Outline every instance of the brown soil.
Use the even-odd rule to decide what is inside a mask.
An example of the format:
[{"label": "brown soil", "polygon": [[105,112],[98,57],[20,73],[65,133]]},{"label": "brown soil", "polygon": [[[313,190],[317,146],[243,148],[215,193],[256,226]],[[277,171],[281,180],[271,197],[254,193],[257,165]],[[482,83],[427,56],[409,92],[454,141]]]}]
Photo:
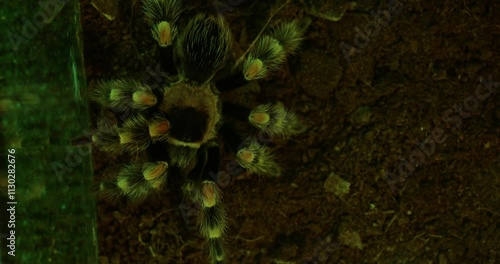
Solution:
[{"label": "brown soil", "polygon": [[[289,61],[284,72],[274,78],[259,82],[261,91],[258,102],[281,102],[295,110],[308,126],[308,131],[288,142],[277,144],[276,154],[285,171],[280,178],[244,174],[231,177],[222,187],[229,216],[227,235],[227,263],[496,263],[500,261],[500,108],[498,98],[500,75],[500,7],[496,1],[417,1],[401,1],[402,10],[391,10],[391,21],[364,39],[362,31],[374,21],[371,11],[389,11],[389,3],[362,1],[356,9],[347,13],[338,23],[312,16],[301,52]],[[196,209],[180,197],[180,190],[169,190],[138,205],[100,201],[98,205],[100,263],[208,263],[203,244],[193,219]],[[140,1],[121,0],[116,20],[108,21],[86,1],[82,1],[86,70],[90,87],[95,80],[125,77],[144,78],[148,67],[154,69],[156,48],[140,13]],[[226,13],[241,52],[256,35],[267,18],[268,10],[280,3],[252,4],[246,1]],[[120,159],[111,159],[99,151],[94,151],[94,168],[98,178],[108,166],[119,164]],[[278,14],[277,18],[309,16],[300,3],[293,2]],[[195,8],[214,9],[209,0],[207,5]],[[93,104],[93,121],[99,113]]]}]

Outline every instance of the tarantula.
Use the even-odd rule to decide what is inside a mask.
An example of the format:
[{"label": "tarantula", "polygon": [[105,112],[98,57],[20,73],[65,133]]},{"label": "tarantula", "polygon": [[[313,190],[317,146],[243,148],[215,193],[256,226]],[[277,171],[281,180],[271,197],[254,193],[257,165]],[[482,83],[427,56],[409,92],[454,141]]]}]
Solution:
[{"label": "tarantula", "polygon": [[[236,63],[232,56],[232,41],[229,27],[222,16],[199,13],[182,23],[180,17],[184,10],[180,0],[144,0],[143,9],[146,20],[151,27],[151,35],[159,45],[161,66],[168,73],[167,84],[162,87],[152,87],[131,79],[122,79],[100,82],[92,93],[92,98],[105,109],[110,109],[116,113],[128,113],[125,118],[114,126],[100,126],[92,136],[92,143],[103,151],[114,153],[130,153],[142,159],[135,158],[113,177],[109,177],[98,184],[98,191],[106,198],[125,197],[134,200],[141,200],[165,186],[168,177],[180,177],[184,178],[183,193],[202,207],[199,216],[200,233],[206,238],[209,254],[213,262],[224,261],[223,237],[225,233],[227,214],[221,202],[221,192],[216,183],[216,176],[219,171],[222,145],[226,146],[236,157],[239,166],[253,173],[268,175],[280,175],[280,170],[268,147],[251,137],[247,138],[238,133],[232,120],[251,124],[255,130],[268,135],[284,138],[303,132],[304,128],[295,115],[280,103],[260,105],[252,109],[229,102],[221,98],[220,94],[237,88],[248,82],[266,77],[279,70],[288,56],[296,51],[301,41],[302,31],[298,21],[288,21],[271,28],[267,34],[259,36],[245,54]],[[219,73],[229,66],[233,69],[225,77]]]}]

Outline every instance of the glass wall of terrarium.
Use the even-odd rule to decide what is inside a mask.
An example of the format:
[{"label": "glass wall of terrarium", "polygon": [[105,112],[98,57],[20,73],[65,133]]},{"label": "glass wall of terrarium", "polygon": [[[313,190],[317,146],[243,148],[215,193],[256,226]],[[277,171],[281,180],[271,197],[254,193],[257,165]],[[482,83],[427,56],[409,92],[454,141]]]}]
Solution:
[{"label": "glass wall of terrarium", "polygon": [[78,1],[62,0],[42,0],[38,1],[3,1],[0,5],[0,30],[4,40],[0,44],[0,206],[1,210],[0,233],[0,263],[97,263],[97,244],[95,225],[95,203],[91,192],[92,176],[90,145],[78,140],[89,133],[88,111],[83,70],[79,9]]}]

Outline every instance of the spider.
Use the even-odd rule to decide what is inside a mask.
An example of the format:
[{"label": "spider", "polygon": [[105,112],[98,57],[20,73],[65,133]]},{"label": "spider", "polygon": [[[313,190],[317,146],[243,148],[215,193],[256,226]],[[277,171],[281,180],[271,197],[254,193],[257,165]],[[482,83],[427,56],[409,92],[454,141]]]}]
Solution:
[{"label": "spider", "polygon": [[262,104],[252,109],[223,99],[222,94],[240,87],[246,83],[267,77],[280,70],[288,55],[295,54],[301,41],[303,30],[296,20],[281,23],[259,36],[239,60],[233,58],[231,33],[226,21],[220,14],[198,13],[182,22],[179,16],[185,12],[181,0],[144,0],[142,9],[158,47],[162,68],[168,75],[166,84],[162,87],[152,87],[132,79],[119,79],[100,82],[92,92],[91,98],[103,108],[111,110],[115,113],[128,113],[124,119],[115,125],[99,126],[92,136],[92,142],[99,150],[116,154],[128,153],[133,158],[115,175],[98,182],[98,192],[105,198],[111,199],[123,197],[135,201],[139,201],[164,188],[168,177],[181,177],[183,181],[182,190],[185,196],[201,206],[198,222],[201,235],[206,239],[208,252],[212,262],[222,262],[225,256],[223,242],[227,219],[227,213],[221,201],[221,191],[216,184],[216,176],[220,169],[223,149],[235,155],[238,165],[252,173],[276,176],[280,174],[280,168],[273,158],[270,148],[249,135],[242,133],[239,124],[243,123],[259,132],[274,137],[286,138],[301,133],[305,129],[294,113],[286,109],[282,103]]}]

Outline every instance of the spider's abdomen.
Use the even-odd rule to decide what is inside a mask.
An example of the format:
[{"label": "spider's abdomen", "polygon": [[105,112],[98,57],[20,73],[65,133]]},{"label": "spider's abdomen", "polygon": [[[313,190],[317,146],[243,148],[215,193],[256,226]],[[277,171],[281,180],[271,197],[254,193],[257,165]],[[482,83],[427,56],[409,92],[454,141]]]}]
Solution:
[{"label": "spider's abdomen", "polygon": [[215,17],[204,14],[199,14],[191,20],[184,31],[180,36],[176,47],[178,56],[181,63],[180,68],[180,72],[183,78],[192,81],[200,83],[208,83],[217,72],[223,68],[230,54],[230,44],[231,40],[229,28],[221,16]]}]

